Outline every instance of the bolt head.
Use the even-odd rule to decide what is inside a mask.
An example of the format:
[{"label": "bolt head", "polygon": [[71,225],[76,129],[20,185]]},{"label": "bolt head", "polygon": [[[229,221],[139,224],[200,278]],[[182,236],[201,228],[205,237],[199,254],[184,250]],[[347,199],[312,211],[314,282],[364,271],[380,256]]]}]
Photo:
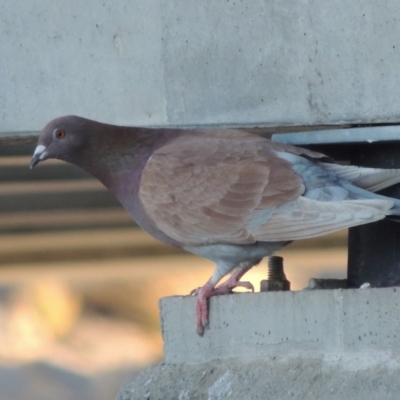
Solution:
[{"label": "bolt head", "polygon": [[279,291],[290,291],[290,282],[287,280],[262,280],[260,283],[260,292]]}]

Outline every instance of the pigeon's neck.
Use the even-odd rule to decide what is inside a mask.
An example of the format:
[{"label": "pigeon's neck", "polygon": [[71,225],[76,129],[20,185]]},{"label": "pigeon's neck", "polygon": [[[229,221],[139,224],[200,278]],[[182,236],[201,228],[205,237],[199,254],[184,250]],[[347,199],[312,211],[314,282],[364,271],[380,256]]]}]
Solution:
[{"label": "pigeon's neck", "polygon": [[157,129],[113,127],[112,129],[100,123],[93,132],[89,132],[86,143],[79,152],[72,154],[73,158],[66,160],[81,167],[99,180],[112,192],[141,227],[160,240],[176,246],[176,242],[160,231],[147,217],[144,211],[138,195],[142,173],[151,155],[159,148],[182,135],[182,131],[170,129]]},{"label": "pigeon's neck", "polygon": [[179,135],[179,131],[160,129],[134,128],[128,127],[114,127],[111,134],[109,129],[105,125],[105,129],[98,127],[95,132],[89,133],[86,145],[84,149],[84,153],[79,155],[79,159],[73,161],[98,179],[107,187],[123,202],[123,198],[137,193],[142,172],[149,158],[154,151]]}]

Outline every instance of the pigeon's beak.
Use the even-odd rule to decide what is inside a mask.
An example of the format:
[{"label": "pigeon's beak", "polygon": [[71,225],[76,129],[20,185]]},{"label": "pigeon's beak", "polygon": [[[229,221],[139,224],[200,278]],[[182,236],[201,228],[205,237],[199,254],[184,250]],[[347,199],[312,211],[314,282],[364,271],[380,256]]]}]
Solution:
[{"label": "pigeon's beak", "polygon": [[46,147],[42,145],[38,145],[35,150],[33,156],[31,160],[30,169],[31,169],[37,165],[38,163],[44,159],[47,153],[46,151]]}]

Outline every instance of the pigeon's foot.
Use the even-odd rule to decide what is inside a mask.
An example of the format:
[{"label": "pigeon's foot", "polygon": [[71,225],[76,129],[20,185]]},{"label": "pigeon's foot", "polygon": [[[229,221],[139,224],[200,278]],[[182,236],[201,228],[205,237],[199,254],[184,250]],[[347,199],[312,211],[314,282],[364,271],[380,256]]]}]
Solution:
[{"label": "pigeon's foot", "polygon": [[196,290],[197,297],[196,306],[196,330],[199,335],[202,336],[204,332],[204,330],[208,325],[208,317],[209,313],[208,306],[208,300],[213,294],[213,290],[212,285],[209,280],[204,286]]},{"label": "pigeon's foot", "polygon": [[235,277],[233,273],[225,282],[219,285],[213,289],[213,295],[219,295],[228,294],[232,293],[234,288],[241,287],[245,288],[253,292],[254,292],[254,287],[250,282],[246,281],[239,281],[240,277]]},{"label": "pigeon's foot", "polygon": [[192,290],[191,295],[197,295],[196,308],[196,330],[199,335],[202,336],[206,327],[208,326],[209,314],[208,299],[213,296],[219,295],[223,295],[232,293],[233,289],[237,287],[243,287],[253,292],[254,292],[254,286],[249,282],[239,280],[246,271],[238,269],[223,283],[214,288],[211,279],[202,287]]}]

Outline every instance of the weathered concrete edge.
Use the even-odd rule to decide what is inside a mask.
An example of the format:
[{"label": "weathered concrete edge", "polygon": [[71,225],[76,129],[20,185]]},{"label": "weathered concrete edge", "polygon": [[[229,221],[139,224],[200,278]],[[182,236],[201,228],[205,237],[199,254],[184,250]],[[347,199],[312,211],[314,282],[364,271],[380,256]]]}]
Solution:
[{"label": "weathered concrete edge", "polygon": [[122,388],[117,399],[122,400],[129,400],[147,398],[155,399],[204,399],[221,400],[273,398],[282,400],[295,398],[299,400],[322,399],[336,400],[349,399],[356,400],[373,399],[397,400],[400,387],[400,359],[399,355],[382,352],[332,353],[321,354],[305,351],[284,353],[279,351],[266,357],[250,358],[234,358],[222,360],[214,360],[207,363],[197,364],[182,363],[178,364],[161,364],[147,368],[138,375],[126,386]]},{"label": "weathered concrete edge", "polygon": [[[248,131],[254,133],[271,135],[274,133],[278,132],[283,134],[283,138],[290,137],[292,132],[303,132],[310,133],[314,131],[339,131],[347,126],[334,125],[293,125],[281,126],[266,124],[241,124],[219,123],[217,124],[198,124],[196,125],[180,124],[132,125],[128,125],[126,126],[139,127],[144,127],[152,129],[159,129],[163,128],[174,129],[184,129],[193,130],[200,129],[204,130],[215,129],[235,129]],[[17,142],[22,141],[36,141],[41,131],[0,131],[0,142],[6,142],[13,141]],[[110,121],[102,121],[106,123]]]},{"label": "weathered concrete edge", "polygon": [[160,304],[165,363],[205,363],[217,359],[240,358],[257,358],[267,356],[277,352],[289,353],[303,351],[319,353],[378,352],[397,352],[400,347],[400,288],[385,288],[383,289],[357,289],[261,293],[244,293],[212,298],[210,302],[210,327],[201,338],[195,332],[195,298],[178,296],[161,299]]},{"label": "weathered concrete edge", "polygon": [[16,144],[36,141],[39,135],[39,132],[35,132],[30,131],[26,132],[0,132],[0,144]]},{"label": "weathered concrete edge", "polygon": [[391,126],[378,126],[343,129],[330,129],[322,131],[314,131],[294,133],[280,133],[272,135],[272,140],[281,143],[296,145],[321,144],[354,143],[371,143],[379,141],[400,141],[400,125],[393,125]]}]

